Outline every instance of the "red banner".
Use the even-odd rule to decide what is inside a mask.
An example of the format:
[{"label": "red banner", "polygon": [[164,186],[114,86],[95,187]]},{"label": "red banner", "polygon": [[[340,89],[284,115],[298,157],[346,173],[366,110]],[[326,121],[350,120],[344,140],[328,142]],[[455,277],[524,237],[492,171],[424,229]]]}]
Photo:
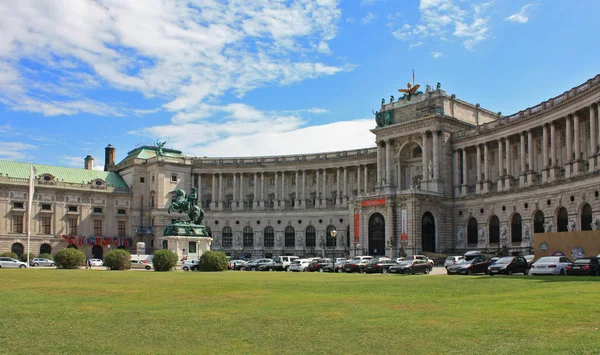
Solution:
[{"label": "red banner", "polygon": [[354,214],[354,238],[355,240],[359,238],[359,223],[360,215],[358,214]]},{"label": "red banner", "polygon": [[385,198],[381,198],[379,199],[369,200],[365,200],[361,201],[361,207],[368,207],[372,206],[385,205],[386,201],[386,199]]}]

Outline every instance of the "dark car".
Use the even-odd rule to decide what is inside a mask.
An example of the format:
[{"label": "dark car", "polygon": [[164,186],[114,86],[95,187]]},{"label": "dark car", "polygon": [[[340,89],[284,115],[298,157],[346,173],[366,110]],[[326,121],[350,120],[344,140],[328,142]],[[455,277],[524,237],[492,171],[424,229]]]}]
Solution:
[{"label": "dark car", "polygon": [[314,271],[324,272],[325,268],[329,267],[330,268],[332,264],[332,260],[328,258],[324,258],[322,259],[318,259],[314,260],[309,264],[308,269],[309,272],[316,272]]},{"label": "dark car", "polygon": [[402,261],[396,265],[390,266],[388,270],[390,273],[403,274],[414,274],[418,273],[429,274],[432,268],[430,264],[427,260],[423,260],[415,259],[417,260],[410,259]]},{"label": "dark car", "polygon": [[267,264],[272,262],[274,260],[266,258],[262,258],[264,259],[257,259],[249,261],[245,264],[241,266],[241,270],[252,271],[257,271],[261,265]]},{"label": "dark car", "polygon": [[455,264],[447,268],[447,274],[451,275],[454,274],[463,274],[470,275],[480,273],[487,273],[487,270],[490,265],[490,261],[485,259],[482,255],[478,255],[468,260],[467,259],[466,254],[464,259],[461,260]]},{"label": "dark car", "polygon": [[567,275],[574,276],[586,276],[590,275],[595,276],[600,276],[600,272],[599,257],[588,257],[586,258],[582,258],[578,259],[571,265],[567,267]]},{"label": "dark car", "polygon": [[522,273],[526,276],[529,272],[529,264],[527,260],[523,257],[517,256],[512,257],[504,257],[500,258],[494,263],[488,267],[488,274],[492,276],[496,274],[502,274],[511,275],[514,273]]},{"label": "dark car", "polygon": [[388,273],[388,269],[392,266],[397,265],[396,261],[395,260],[387,259],[380,259],[378,260],[372,260],[367,263],[364,269],[365,274],[366,273],[381,273],[383,274]]},{"label": "dark car", "polygon": [[345,265],[343,271],[347,273],[352,273],[356,272],[360,273],[364,273],[365,268],[369,260],[367,259],[359,260],[361,259],[353,259]]}]

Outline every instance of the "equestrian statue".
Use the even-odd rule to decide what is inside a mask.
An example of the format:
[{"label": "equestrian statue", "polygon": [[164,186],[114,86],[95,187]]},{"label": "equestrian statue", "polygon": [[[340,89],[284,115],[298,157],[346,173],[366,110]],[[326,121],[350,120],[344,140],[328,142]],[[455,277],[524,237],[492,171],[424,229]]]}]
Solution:
[{"label": "equestrian statue", "polygon": [[184,213],[188,215],[192,224],[201,225],[204,217],[204,212],[197,204],[198,196],[196,190],[196,188],[192,188],[190,195],[186,197],[185,191],[181,189],[176,189],[175,194],[176,199],[168,208],[168,214],[173,210],[180,213]]}]

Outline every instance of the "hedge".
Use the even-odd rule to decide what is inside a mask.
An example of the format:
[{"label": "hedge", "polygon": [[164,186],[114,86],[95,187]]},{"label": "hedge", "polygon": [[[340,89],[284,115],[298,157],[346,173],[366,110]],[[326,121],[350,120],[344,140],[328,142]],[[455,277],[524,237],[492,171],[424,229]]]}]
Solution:
[{"label": "hedge", "polygon": [[162,249],[164,250],[159,250],[154,253],[153,261],[154,271],[169,271],[173,269],[176,265],[178,260],[177,255],[173,251],[166,249]]},{"label": "hedge", "polygon": [[118,249],[108,252],[104,258],[104,265],[112,270],[127,270],[131,268],[131,258],[129,252],[125,250]]},{"label": "hedge", "polygon": [[223,252],[215,251],[207,251],[201,255],[200,260],[200,271],[222,271],[227,270],[228,266],[228,260],[226,256]]},{"label": "hedge", "polygon": [[65,248],[56,253],[54,260],[58,268],[65,269],[76,269],[80,266],[85,265],[86,257],[84,253],[74,248]]}]

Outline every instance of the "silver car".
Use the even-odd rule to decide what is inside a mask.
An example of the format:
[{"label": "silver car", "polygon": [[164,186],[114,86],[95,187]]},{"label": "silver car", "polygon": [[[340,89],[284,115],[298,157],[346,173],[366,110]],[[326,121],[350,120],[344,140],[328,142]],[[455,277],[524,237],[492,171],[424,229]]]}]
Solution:
[{"label": "silver car", "polygon": [[0,268],[27,268],[27,264],[25,263],[9,257],[0,257]]},{"label": "silver car", "polygon": [[566,275],[567,266],[572,264],[572,262],[569,258],[562,256],[545,256],[547,257],[542,257],[532,264],[529,272],[532,275]]},{"label": "silver car", "polygon": [[45,266],[54,267],[55,265],[54,261],[49,259],[43,258],[35,258],[31,260],[30,261],[30,266],[35,266],[33,267],[41,266]]}]

